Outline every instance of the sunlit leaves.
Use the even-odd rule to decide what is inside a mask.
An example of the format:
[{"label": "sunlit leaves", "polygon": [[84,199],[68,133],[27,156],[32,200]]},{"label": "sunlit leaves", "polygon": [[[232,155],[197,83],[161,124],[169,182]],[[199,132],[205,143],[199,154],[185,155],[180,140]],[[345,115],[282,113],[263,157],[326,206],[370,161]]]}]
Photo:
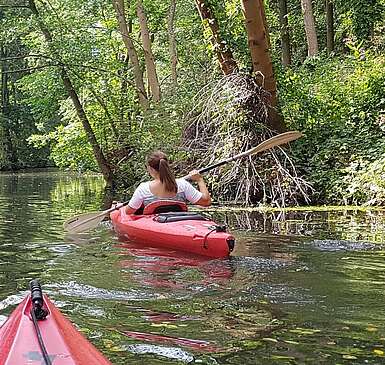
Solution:
[{"label": "sunlit leaves", "polygon": [[374,349],[373,352],[375,355],[380,356],[384,356],[385,354],[384,350],[376,349]]},{"label": "sunlit leaves", "polygon": [[327,201],[348,204],[359,204],[365,202],[369,204],[380,204],[383,200],[382,167],[384,146],[383,139],[378,137],[382,134],[380,113],[382,106],[381,102],[384,92],[384,58],[380,56],[372,56],[364,62],[353,58],[342,61],[324,58],[309,61],[299,70],[286,72],[284,77],[280,77],[281,99],[286,120],[292,128],[297,128],[305,132],[306,138],[298,143],[297,157],[304,169],[308,171],[315,186],[321,192],[321,198]]}]

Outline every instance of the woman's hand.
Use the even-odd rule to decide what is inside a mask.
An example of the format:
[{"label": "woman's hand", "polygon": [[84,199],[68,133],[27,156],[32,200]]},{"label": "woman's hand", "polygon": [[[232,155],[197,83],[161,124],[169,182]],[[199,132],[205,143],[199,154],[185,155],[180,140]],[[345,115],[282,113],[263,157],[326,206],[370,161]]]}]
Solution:
[{"label": "woman's hand", "polygon": [[192,170],[191,172],[190,170],[189,176],[188,174],[190,180],[193,181],[198,182],[203,180],[203,178],[201,174],[200,174],[198,170]]},{"label": "woman's hand", "polygon": [[196,204],[198,205],[205,206],[210,206],[211,204],[211,197],[204,180],[202,176],[199,172],[198,170],[193,170],[188,175],[189,179],[197,183],[198,185],[199,190],[202,194],[202,196]]}]

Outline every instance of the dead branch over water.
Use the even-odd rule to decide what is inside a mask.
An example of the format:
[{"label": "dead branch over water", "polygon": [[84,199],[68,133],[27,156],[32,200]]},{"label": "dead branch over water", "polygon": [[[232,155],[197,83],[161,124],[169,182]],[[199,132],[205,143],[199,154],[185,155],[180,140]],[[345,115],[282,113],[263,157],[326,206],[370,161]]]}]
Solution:
[{"label": "dead branch over water", "polygon": [[[202,166],[208,165],[222,159],[245,151],[274,135],[267,125],[268,110],[267,106],[268,94],[264,89],[260,87],[252,76],[240,73],[233,73],[211,83],[204,87],[195,99],[195,105],[193,109],[187,116],[186,126],[184,132],[184,145],[193,152],[193,158],[200,162]],[[289,204],[296,204],[309,201],[310,185],[299,176],[291,158],[289,149],[275,148],[257,156],[249,157],[226,166],[217,174],[211,174],[209,178],[214,192],[222,200],[242,202],[249,204],[269,204],[274,206],[283,207]]]}]

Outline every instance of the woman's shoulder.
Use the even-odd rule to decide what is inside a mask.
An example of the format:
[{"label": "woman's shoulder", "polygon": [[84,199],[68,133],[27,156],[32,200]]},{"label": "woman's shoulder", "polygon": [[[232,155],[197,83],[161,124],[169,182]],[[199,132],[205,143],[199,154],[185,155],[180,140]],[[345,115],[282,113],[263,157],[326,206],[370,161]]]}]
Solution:
[{"label": "woman's shoulder", "polygon": [[189,182],[183,178],[179,178],[175,180],[177,181],[176,182],[179,190],[180,189],[182,190],[185,189],[187,186],[187,188],[192,185]]},{"label": "woman's shoulder", "polygon": [[148,192],[150,189],[150,181],[148,181],[140,183],[136,189],[138,191],[144,192]]}]

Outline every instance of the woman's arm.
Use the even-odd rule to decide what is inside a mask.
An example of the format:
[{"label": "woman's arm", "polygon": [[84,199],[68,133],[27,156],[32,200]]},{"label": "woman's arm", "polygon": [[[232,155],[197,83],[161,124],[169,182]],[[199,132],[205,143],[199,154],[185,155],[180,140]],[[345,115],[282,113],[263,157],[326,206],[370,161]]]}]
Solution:
[{"label": "woman's arm", "polygon": [[128,214],[133,214],[138,210],[131,207],[128,205],[125,207],[125,213]]},{"label": "woman's arm", "polygon": [[211,197],[204,180],[202,176],[199,172],[198,170],[194,170],[189,173],[189,178],[193,181],[197,182],[197,183],[199,190],[202,194],[202,196],[195,204],[202,206],[206,206],[206,207],[211,205]]},{"label": "woman's arm", "polygon": [[127,214],[133,214],[142,206],[144,198],[146,194],[146,183],[141,183],[135,190],[128,204],[125,208],[126,215]]}]

